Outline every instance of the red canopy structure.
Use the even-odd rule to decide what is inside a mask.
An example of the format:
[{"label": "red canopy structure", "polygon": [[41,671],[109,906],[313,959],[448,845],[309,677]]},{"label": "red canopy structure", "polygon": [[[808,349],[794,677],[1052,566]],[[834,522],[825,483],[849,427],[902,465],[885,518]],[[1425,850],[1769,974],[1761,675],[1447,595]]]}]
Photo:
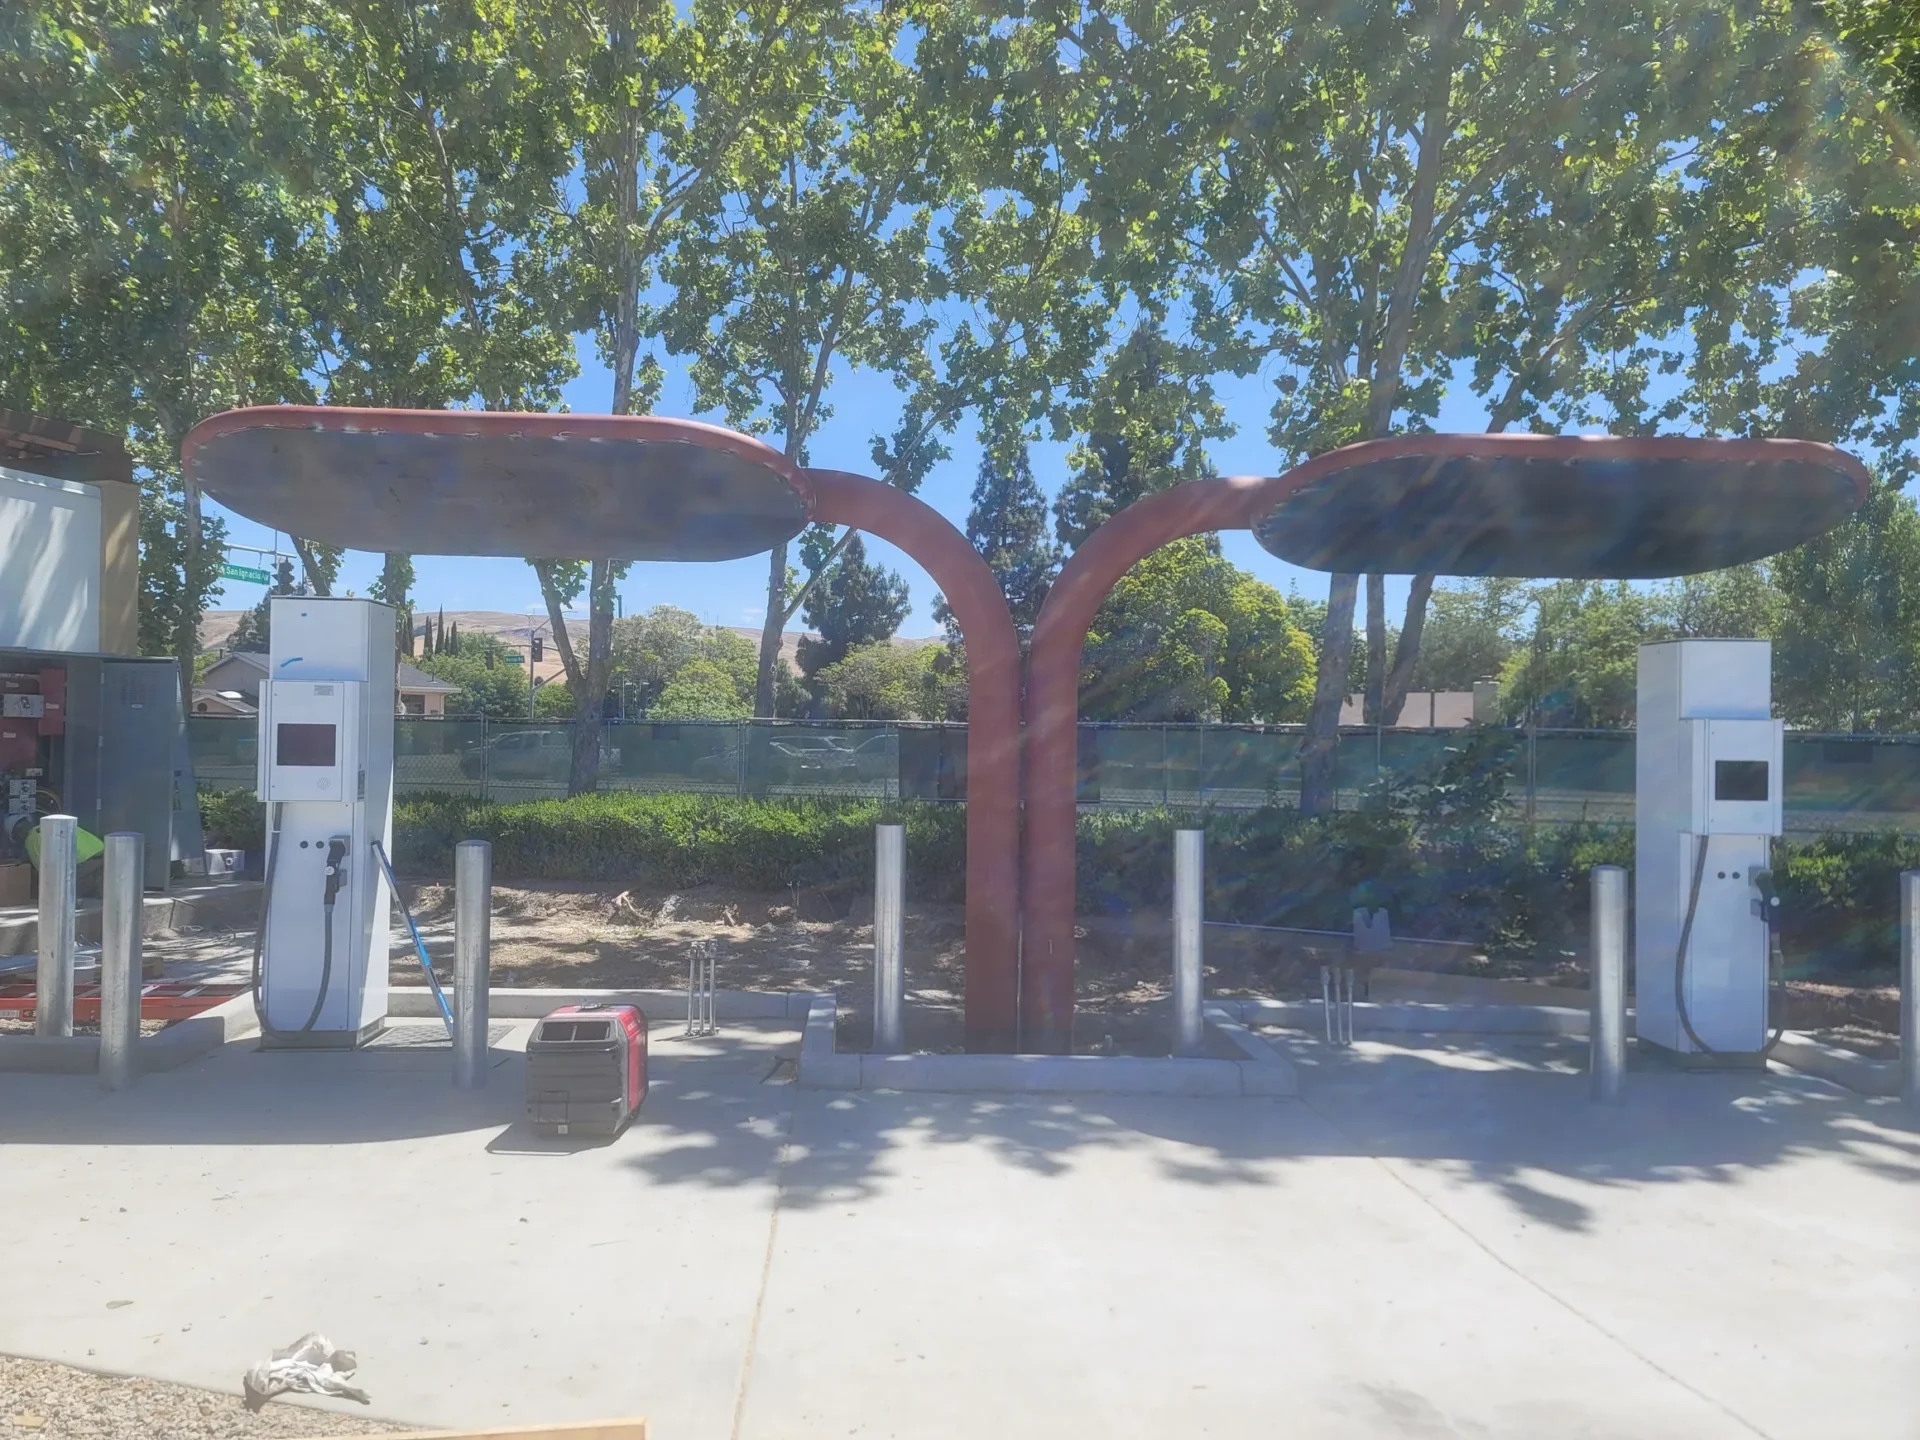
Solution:
[{"label": "red canopy structure", "polygon": [[576,559],[717,560],[763,552],[813,522],[845,524],[891,541],[921,564],[940,587],[961,626],[969,658],[966,1033],[969,1050],[1011,1050],[1017,1040],[1020,652],[997,579],[961,533],[925,503],[867,476],[800,468],[756,439],[710,425],[658,417],[271,406],[222,413],[195,426],[182,448],[187,473],[213,498],[251,520],[325,543],[374,551]]},{"label": "red canopy structure", "polygon": [[264,407],[215,415],[193,430],[182,451],[188,474],[221,503],[261,523],[338,546],[419,553],[647,560],[726,559],[762,552],[816,521],[848,525],[890,540],[925,567],[952,606],[965,640],[970,668],[966,1035],[969,1050],[1070,1050],[1073,1024],[1077,701],[1084,639],[1098,606],[1130,566],[1170,539],[1245,525],[1268,550],[1299,565],[1341,571],[1637,578],[1691,573],[1762,557],[1802,542],[1844,519],[1866,498],[1867,471],[1843,452],[1810,442],[1482,435],[1409,436],[1345,447],[1276,477],[1202,480],[1146,498],[1112,518],[1076,550],[1051,591],[1034,631],[1026,686],[1025,837],[1021,838],[1020,656],[1007,605],[993,574],[954,526],[920,501],[865,476],[799,467],[755,439],[703,423],[653,417]]},{"label": "red canopy structure", "polygon": [[1083,647],[1094,613],[1125,571],[1160,545],[1188,535],[1249,526],[1266,550],[1300,565],[1356,573],[1434,573],[1639,578],[1694,573],[1762,557],[1803,542],[1840,522],[1867,498],[1868,473],[1856,459],[1822,443],[1669,437],[1556,437],[1481,435],[1412,435],[1342,447],[1276,477],[1202,480],[1146,497],[1112,518],[1084,542],[1063,568],[1038,617],[1028,659],[1021,1005],[1023,1049],[1070,1051],[1073,1030],[1077,709]]}]

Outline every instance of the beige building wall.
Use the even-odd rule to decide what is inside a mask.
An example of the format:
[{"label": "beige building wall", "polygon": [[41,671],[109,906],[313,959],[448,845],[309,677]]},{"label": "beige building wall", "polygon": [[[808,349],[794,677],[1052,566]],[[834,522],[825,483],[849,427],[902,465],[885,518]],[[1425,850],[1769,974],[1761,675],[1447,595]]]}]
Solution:
[{"label": "beige building wall", "polygon": [[102,653],[133,656],[139,655],[138,624],[139,570],[139,488],[133,483],[104,479],[94,484],[101,497],[101,546],[99,643]]},{"label": "beige building wall", "polygon": [[49,417],[0,409],[0,465],[86,486],[98,496],[100,560],[96,589],[98,620],[97,650],[107,654],[138,656],[139,544],[139,489],[122,438]]}]

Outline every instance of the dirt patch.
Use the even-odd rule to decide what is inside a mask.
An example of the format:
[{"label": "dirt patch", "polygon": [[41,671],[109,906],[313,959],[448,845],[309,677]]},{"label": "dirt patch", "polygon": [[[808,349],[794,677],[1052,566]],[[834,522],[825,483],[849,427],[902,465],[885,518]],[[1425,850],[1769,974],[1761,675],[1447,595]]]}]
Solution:
[{"label": "dirt patch", "polygon": [[[741,892],[714,885],[673,891],[550,885],[494,888],[491,932],[493,984],[542,988],[685,988],[689,956],[696,941],[713,941],[717,984],[722,989],[841,990],[849,994],[871,983],[872,943],[870,904],[849,896],[843,918],[819,918],[828,904],[806,894]],[[909,905],[904,922],[910,986],[926,1000],[958,1004],[963,982],[964,916],[958,905]],[[442,982],[451,981],[449,946],[435,942],[450,936],[453,892],[449,886],[421,886],[412,902]],[[418,961],[397,944],[390,972],[394,984],[420,984]]]},{"label": "dirt patch", "polygon": [[[30,1035],[35,1033],[35,1023],[30,1013],[24,1017],[17,1013],[0,1014],[0,1035],[22,1034]],[[152,1035],[169,1026],[173,1021],[143,1019],[140,1024],[140,1032],[142,1036]],[[98,1022],[76,1022],[73,1027],[73,1036],[96,1036],[100,1033]]]},{"label": "dirt patch", "polygon": [[[690,952],[697,941],[714,941],[717,984],[726,989],[835,990],[841,999],[840,1037],[843,1048],[862,1048],[871,1037],[871,896],[845,891],[751,892],[714,885],[676,890],[554,884],[495,888],[492,932],[494,984],[540,988],[684,989]],[[1089,918],[1077,925],[1076,1048],[1126,1054],[1164,1053],[1170,990],[1170,930],[1165,912],[1145,911],[1123,919]],[[1206,933],[1207,991],[1212,998],[1319,999],[1321,965],[1352,958],[1343,937],[1209,926]],[[912,902],[905,913],[908,1044],[913,1049],[947,1051],[960,1049],[964,979],[964,906]],[[1862,1053],[1881,1056],[1897,1043],[1897,989],[1821,979],[1790,982],[1784,1020]],[[1570,950],[1525,957],[1402,942],[1380,964],[1449,974],[1521,979],[1582,990],[1588,981],[1585,956]],[[452,888],[424,884],[410,898],[443,982],[450,982]],[[401,935],[391,966],[393,984],[419,984],[419,968]]]}]

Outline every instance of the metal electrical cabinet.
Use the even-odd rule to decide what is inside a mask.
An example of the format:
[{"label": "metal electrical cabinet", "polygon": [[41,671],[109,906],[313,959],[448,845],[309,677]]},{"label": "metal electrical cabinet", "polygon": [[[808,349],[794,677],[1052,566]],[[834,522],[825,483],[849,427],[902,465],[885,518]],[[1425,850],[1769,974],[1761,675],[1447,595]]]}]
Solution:
[{"label": "metal electrical cabinet", "polygon": [[101,662],[98,835],[134,829],[145,834],[145,888],[165,889],[170,873],[172,824],[175,807],[174,750],[181,722],[179,666],[174,662],[112,659]]},{"label": "metal electrical cabinet", "polygon": [[183,725],[177,662],[167,658],[142,659],[15,649],[0,651],[0,695],[14,694],[14,703],[0,699],[0,709],[24,712],[0,717],[0,793],[17,813],[70,813],[82,827],[101,837],[116,830],[139,831],[146,839],[146,888],[166,889],[182,810],[196,811],[191,774],[175,755]]}]

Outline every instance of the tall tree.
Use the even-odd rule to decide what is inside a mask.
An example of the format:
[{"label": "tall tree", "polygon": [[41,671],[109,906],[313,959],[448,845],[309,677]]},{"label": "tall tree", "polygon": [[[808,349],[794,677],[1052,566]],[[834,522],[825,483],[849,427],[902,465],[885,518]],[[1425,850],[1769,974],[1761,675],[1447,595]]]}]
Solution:
[{"label": "tall tree", "polygon": [[[807,103],[821,24],[837,21],[838,9],[813,0],[757,0],[742,6],[703,0],[681,8],[643,0],[594,0],[555,10],[553,37],[568,36],[569,112],[581,184],[550,234],[554,301],[570,327],[589,331],[613,376],[608,408],[612,414],[643,413],[657,396],[664,371],[646,347],[661,318],[650,302],[664,258],[687,233],[708,221],[730,171],[756,157],[783,153]],[[534,563],[575,710],[569,792],[589,791],[597,784],[601,724],[612,673],[613,596],[629,565],[606,557]],[[564,611],[585,597],[588,618],[586,654],[580,654],[564,622]]]},{"label": "tall tree", "polygon": [[1569,580],[1536,587],[1536,618],[1532,635],[1509,656],[1503,676],[1502,705],[1510,716],[1546,726],[1612,728],[1629,726],[1634,722],[1638,647],[1645,640],[1663,637],[1657,598],[1648,591],[1623,583]]},{"label": "tall tree", "polygon": [[[949,154],[960,135],[959,117],[922,102],[918,72],[901,58],[909,7],[860,4],[823,36],[806,103],[788,144],[777,150],[743,148],[728,171],[725,200],[683,234],[663,271],[676,290],[664,317],[669,348],[694,357],[691,372],[699,405],[723,411],[734,425],[768,435],[789,459],[805,464],[810,440],[831,410],[825,399],[837,365],[852,364],[904,377],[923,367],[932,322],[923,311],[940,286],[927,252],[933,216],[949,194]],[[771,549],[754,713],[772,714],[781,632],[851,536],[834,541],[810,535],[806,551],[820,563],[796,585],[785,542]]]},{"label": "tall tree", "polygon": [[1056,500],[1056,533],[1063,544],[1075,548],[1111,516],[1146,495],[1211,473],[1204,442],[1233,433],[1206,377],[1197,370],[1198,355],[1171,342],[1158,325],[1144,325],[1134,330],[1108,359],[1087,405],[1085,440],[1070,454],[1071,473]]},{"label": "tall tree", "polygon": [[[983,427],[981,459],[972,493],[965,534],[998,579],[1023,647],[1059,566],[1059,550],[1047,537],[1047,504],[1032,474],[1026,435],[1003,419],[992,419]],[[935,616],[954,633],[951,613],[942,598],[935,603]]]},{"label": "tall tree", "polygon": [[1920,721],[1920,514],[1891,478],[1878,476],[1867,504],[1846,524],[1773,561],[1770,569],[1779,592],[1778,628],[1774,641],[1777,704],[1793,723],[1810,728],[1855,731],[1912,730]]},{"label": "tall tree", "polygon": [[[1190,3],[1130,14],[1124,29],[1097,12],[1059,15],[1062,32],[1108,84],[1088,180],[1095,201],[1134,252],[1145,250],[1191,273],[1196,329],[1228,364],[1280,364],[1272,437],[1292,458],[1430,423],[1453,361],[1483,346],[1495,361],[1476,373],[1500,428],[1539,412],[1564,384],[1609,402],[1603,424],[1648,428],[1646,373],[1690,365],[1688,418],[1724,432],[1742,395],[1762,399],[1771,339],[1747,344],[1738,320],[1792,269],[1792,251],[1770,229],[1803,235],[1785,153],[1817,158],[1800,139],[1819,109],[1786,7],[1680,4],[1660,13],[1460,0],[1342,12],[1259,2],[1224,8]],[[1333,732],[1348,676],[1358,577],[1334,576],[1304,766],[1303,804],[1314,809],[1330,797]],[[1386,665],[1384,605],[1377,581],[1370,611],[1382,707],[1412,670],[1432,577],[1417,577],[1395,664]],[[1517,291],[1513,305],[1486,314],[1482,267],[1497,250]],[[1616,340],[1667,337],[1687,322],[1695,359],[1639,343],[1623,358]],[[1820,121],[1830,136],[1853,121]],[[1487,321],[1459,327],[1463,310]]]},{"label": "tall tree", "polygon": [[183,687],[190,685],[200,618],[216,584],[221,555],[219,526],[204,516],[197,486],[179,468],[180,443],[201,417],[233,405],[310,398],[311,353],[301,308],[301,267],[321,231],[322,206],[289,155],[311,153],[313,94],[300,58],[309,40],[297,15],[236,0],[163,7],[100,0],[86,5],[0,7],[0,51],[9,57],[8,83],[0,88],[0,259],[0,388],[11,404],[69,415],[128,434],[145,490],[142,531],[143,645],[181,658]]},{"label": "tall tree", "polygon": [[1164,546],[1135,565],[1102,604],[1088,635],[1081,688],[1081,712],[1091,719],[1154,721],[1298,721],[1312,691],[1314,665],[1310,637],[1296,626],[1280,593],[1223,559],[1211,537],[1189,537]]},{"label": "tall tree", "polygon": [[1454,584],[1433,590],[1424,636],[1408,687],[1424,691],[1469,690],[1478,680],[1498,678],[1520,639],[1519,627],[1531,603],[1529,587],[1516,579],[1496,578]]},{"label": "tall tree", "polygon": [[381,573],[369,587],[370,597],[395,607],[396,613],[396,644],[400,655],[410,657],[414,654],[414,618],[412,595],[415,573],[411,555],[386,551]]},{"label": "tall tree", "polygon": [[1781,621],[1781,597],[1765,564],[1750,564],[1683,578],[1665,587],[1660,600],[1665,625],[1676,638],[1770,638],[1779,633]]},{"label": "tall tree", "polygon": [[[807,598],[804,617],[819,637],[802,637],[796,650],[800,671],[812,681],[824,667],[840,662],[852,649],[887,641],[897,632],[910,607],[907,586],[899,575],[867,560],[864,543],[856,532],[830,561],[819,551],[806,556],[811,570],[821,577]],[[824,548],[829,542],[815,532],[803,544]]]}]

